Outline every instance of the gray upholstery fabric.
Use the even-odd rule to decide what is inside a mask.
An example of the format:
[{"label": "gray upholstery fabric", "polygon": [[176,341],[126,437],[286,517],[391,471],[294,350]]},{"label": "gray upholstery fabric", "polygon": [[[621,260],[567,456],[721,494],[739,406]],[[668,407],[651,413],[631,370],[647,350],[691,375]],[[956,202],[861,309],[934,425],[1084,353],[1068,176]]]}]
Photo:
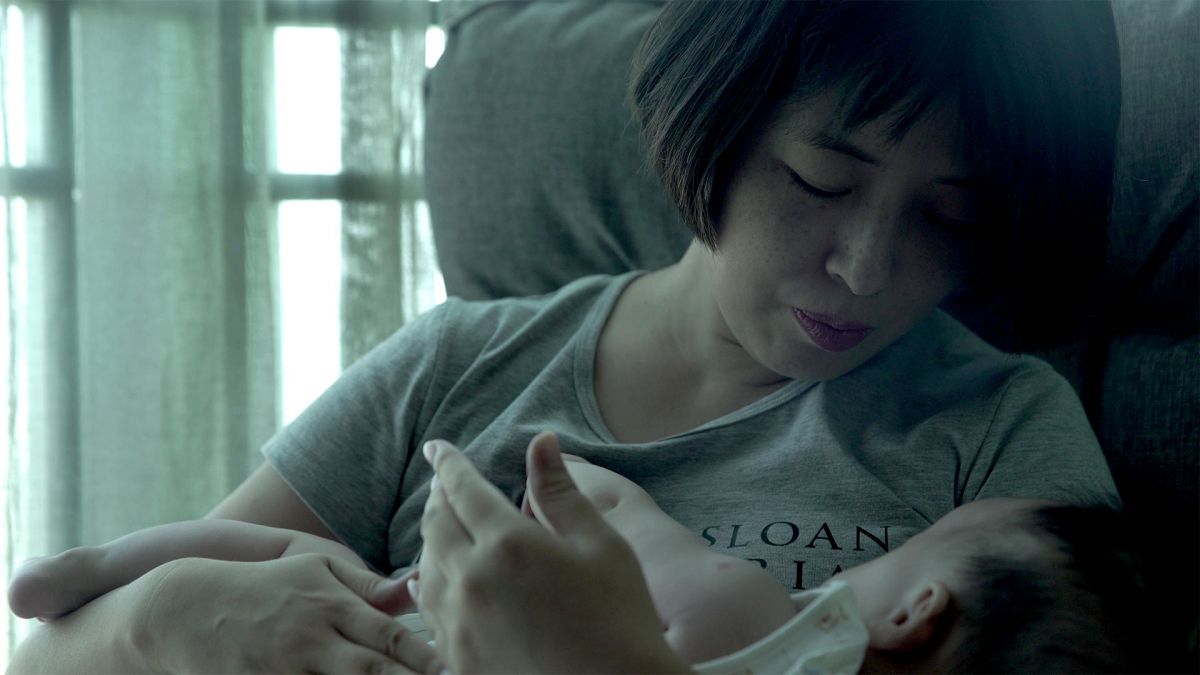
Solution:
[{"label": "gray upholstery fabric", "polygon": [[657,2],[501,2],[484,6],[451,25],[445,53],[427,81],[426,181],[438,257],[449,293],[470,299],[544,293],[586,274],[658,268],[676,261],[691,238],[651,169],[644,165],[639,131],[624,103],[630,55],[658,9]]},{"label": "gray upholstery fabric", "polygon": [[1195,332],[1200,314],[1197,230],[1197,197],[1200,181],[1200,2],[1193,0],[1121,0],[1114,5],[1122,53],[1123,107],[1109,247],[1109,277],[1114,288],[1125,288],[1141,270],[1152,250],[1174,223],[1181,223],[1170,253],[1155,270],[1146,270],[1153,282],[1130,299],[1140,315],[1139,330],[1150,324],[1169,331]]},{"label": "gray upholstery fabric", "polygon": [[[472,299],[547,292],[585,274],[660,267],[676,260],[689,238],[668,198],[644,162],[637,130],[624,103],[629,57],[660,5],[655,2],[613,0],[606,2],[500,2],[479,8],[451,27],[446,54],[428,79],[427,178],[436,245],[449,293]],[[1121,44],[1124,96],[1105,294],[1109,299],[1099,336],[1081,333],[1079,341],[1042,354],[1080,390],[1127,504],[1151,540],[1154,574],[1170,581],[1162,612],[1181,634],[1196,627],[1200,473],[1198,466],[1200,378],[1197,193],[1200,188],[1200,3],[1195,0],[1117,0],[1114,4]],[[1003,321],[989,321],[990,309],[968,296],[948,307],[959,319],[1003,347]],[[1197,667],[1194,639],[1181,667]]]},{"label": "gray upholstery fabric", "polygon": [[1194,334],[1181,340],[1164,334],[1144,333],[1119,337],[1111,345],[1103,384],[1100,414],[1093,420],[1122,498],[1148,548],[1146,576],[1158,610],[1157,618],[1170,641],[1187,647],[1178,651],[1173,668],[1183,672],[1200,671],[1196,641],[1200,623],[1196,600],[1200,595],[1200,512],[1197,486],[1200,479],[1197,456],[1200,449],[1200,339]]}]

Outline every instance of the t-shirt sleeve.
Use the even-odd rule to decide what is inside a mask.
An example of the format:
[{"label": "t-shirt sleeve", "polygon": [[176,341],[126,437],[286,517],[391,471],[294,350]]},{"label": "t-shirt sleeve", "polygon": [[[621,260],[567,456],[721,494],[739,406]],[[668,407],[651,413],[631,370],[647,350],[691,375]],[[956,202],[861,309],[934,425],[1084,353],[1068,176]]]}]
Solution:
[{"label": "t-shirt sleeve", "polygon": [[1073,504],[1120,504],[1116,488],[1105,458],[1076,393],[1065,379],[1044,362],[1034,362],[1013,376],[1001,394],[974,465],[970,469],[962,501],[996,497],[1020,497],[1041,498]]},{"label": "t-shirt sleeve", "polygon": [[439,347],[455,302],[451,300],[414,319],[347,369],[309,408],[267,442],[262,451],[267,460],[328,528],[373,567],[382,572],[388,568],[387,533],[405,471],[429,414],[424,408],[439,365]]}]

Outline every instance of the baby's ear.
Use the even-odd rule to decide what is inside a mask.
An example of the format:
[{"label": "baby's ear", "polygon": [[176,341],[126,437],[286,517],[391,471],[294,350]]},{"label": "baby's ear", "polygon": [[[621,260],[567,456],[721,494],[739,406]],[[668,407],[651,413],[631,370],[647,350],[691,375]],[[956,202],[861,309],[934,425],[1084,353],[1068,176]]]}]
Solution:
[{"label": "baby's ear", "polygon": [[881,651],[908,652],[927,646],[932,646],[931,641],[937,637],[942,619],[948,618],[951,596],[948,588],[940,581],[926,583],[913,591],[899,607],[888,616],[887,620],[876,626],[872,636],[872,647]]}]

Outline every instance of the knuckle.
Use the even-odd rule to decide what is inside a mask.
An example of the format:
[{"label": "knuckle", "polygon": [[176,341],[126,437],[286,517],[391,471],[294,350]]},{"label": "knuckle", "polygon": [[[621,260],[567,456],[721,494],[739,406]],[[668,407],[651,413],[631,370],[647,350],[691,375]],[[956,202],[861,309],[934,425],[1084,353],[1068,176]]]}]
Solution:
[{"label": "knuckle", "polygon": [[329,559],[325,556],[312,552],[306,552],[280,559],[282,561],[286,561],[290,566],[295,567],[298,572],[306,574],[311,574],[321,569],[329,567]]},{"label": "knuckle", "polygon": [[393,656],[398,656],[403,653],[406,643],[410,639],[410,634],[404,629],[396,625],[391,625],[390,622],[382,629],[381,644],[384,646],[387,653]]},{"label": "knuckle", "polygon": [[460,590],[464,606],[471,607],[486,607],[490,601],[491,584],[482,575],[475,573],[463,574],[460,583]]},{"label": "knuckle", "polygon": [[520,532],[512,531],[506,531],[497,537],[494,543],[494,554],[496,562],[509,568],[522,568],[530,557],[527,539]]},{"label": "knuckle", "polygon": [[347,612],[346,603],[340,598],[325,593],[315,592],[308,595],[308,601],[310,605],[310,610],[318,615],[338,618],[344,616]]},{"label": "knuckle", "polygon": [[461,491],[463,484],[463,477],[458,471],[454,471],[452,467],[448,467],[444,472],[439,474],[439,480],[442,486],[443,491],[447,497],[456,494]]},{"label": "knuckle", "polygon": [[310,653],[313,641],[312,636],[302,631],[289,631],[279,635],[279,647],[282,653],[300,657],[302,657]]}]

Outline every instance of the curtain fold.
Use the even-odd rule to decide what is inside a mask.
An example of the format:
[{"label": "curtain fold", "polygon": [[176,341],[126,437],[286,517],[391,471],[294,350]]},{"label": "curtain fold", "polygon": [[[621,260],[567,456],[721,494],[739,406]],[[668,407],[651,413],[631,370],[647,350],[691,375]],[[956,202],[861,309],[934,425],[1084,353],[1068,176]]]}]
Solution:
[{"label": "curtain fold", "polygon": [[342,41],[342,164],[376,176],[387,177],[382,198],[374,202],[350,201],[342,204],[342,366],[348,366],[437,299],[435,256],[418,178],[421,173],[423,115],[420,84],[426,70],[425,35],[428,23],[421,22],[388,29],[356,29],[344,31]]},{"label": "curtain fold", "polygon": [[[381,202],[347,202],[342,205],[342,247],[341,316],[344,328],[341,337],[342,366],[346,367],[400,326],[405,303],[401,285],[401,229],[409,224],[401,217],[401,197],[393,191]],[[344,33],[341,45],[342,67],[342,113],[341,150],[343,167],[357,167],[376,176],[399,177],[398,149],[412,132],[397,120],[398,112],[392,107],[393,91],[404,84],[395,80],[393,71],[400,59],[393,59],[393,31],[385,29],[355,29]],[[423,34],[404,36],[423,40]]]}]

